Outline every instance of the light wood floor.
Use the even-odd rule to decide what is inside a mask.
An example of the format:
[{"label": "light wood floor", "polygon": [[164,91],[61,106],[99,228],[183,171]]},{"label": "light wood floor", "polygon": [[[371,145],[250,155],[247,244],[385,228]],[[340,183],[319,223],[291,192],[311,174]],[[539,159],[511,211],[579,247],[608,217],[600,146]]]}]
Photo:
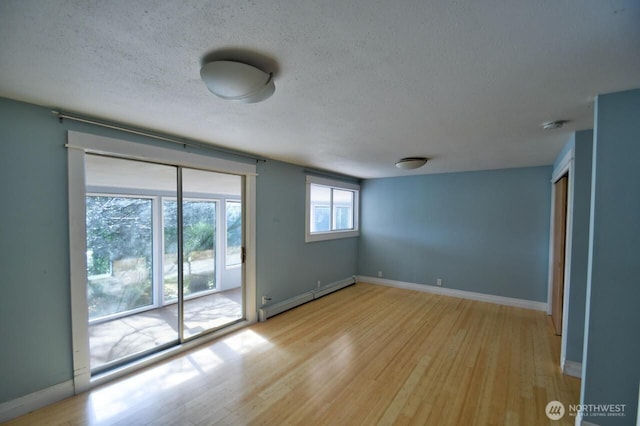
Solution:
[{"label": "light wood floor", "polygon": [[575,418],[566,416],[561,422],[550,422],[543,413],[548,400],[558,400],[566,404],[578,404],[579,380],[561,375],[558,365],[560,338],[555,336],[549,319],[544,313],[373,285],[357,284],[201,347],[144,371],[42,409],[12,421],[11,425],[69,425],[100,424],[138,425],[317,424],[518,425],[573,424]]}]

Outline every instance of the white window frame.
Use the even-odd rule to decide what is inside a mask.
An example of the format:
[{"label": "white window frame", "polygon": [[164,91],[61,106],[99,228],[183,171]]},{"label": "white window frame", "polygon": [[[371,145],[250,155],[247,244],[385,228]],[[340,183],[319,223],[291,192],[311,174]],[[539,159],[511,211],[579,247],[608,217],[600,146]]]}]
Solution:
[{"label": "white window frame", "polygon": [[[305,243],[337,239],[359,237],[359,199],[360,185],[352,183],[310,175],[306,175],[306,181],[305,238]],[[311,184],[328,187],[332,189],[352,191],[354,193],[353,206],[353,228],[348,230],[334,230],[318,232],[311,232]],[[330,215],[333,216],[333,207],[330,202]]]}]

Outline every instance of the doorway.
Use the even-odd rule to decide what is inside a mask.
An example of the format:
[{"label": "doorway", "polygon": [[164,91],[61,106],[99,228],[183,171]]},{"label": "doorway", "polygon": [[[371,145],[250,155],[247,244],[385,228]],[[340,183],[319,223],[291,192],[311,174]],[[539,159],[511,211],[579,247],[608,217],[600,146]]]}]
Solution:
[{"label": "doorway", "polygon": [[566,245],[567,221],[568,187],[568,175],[565,174],[554,183],[554,212],[553,245],[552,276],[552,310],[551,314],[554,327],[555,335],[562,335],[563,308],[564,300]]}]

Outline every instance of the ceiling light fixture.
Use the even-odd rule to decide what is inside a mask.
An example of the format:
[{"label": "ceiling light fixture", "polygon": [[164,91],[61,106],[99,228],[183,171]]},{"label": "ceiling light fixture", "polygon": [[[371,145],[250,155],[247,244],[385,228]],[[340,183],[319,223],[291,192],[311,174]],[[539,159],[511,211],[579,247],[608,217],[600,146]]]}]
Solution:
[{"label": "ceiling light fixture", "polygon": [[541,126],[546,130],[556,129],[558,128],[562,128],[564,124],[568,123],[568,120],[556,120],[554,121],[549,121],[543,122]]},{"label": "ceiling light fixture", "polygon": [[229,61],[214,61],[206,64],[202,67],[200,73],[202,79],[212,93],[221,98],[226,100],[247,103],[254,103],[262,101],[270,97],[275,91],[275,85],[273,79],[273,73],[267,73],[255,67],[241,62]]},{"label": "ceiling light fixture", "polygon": [[428,158],[424,157],[407,157],[401,159],[395,163],[395,167],[405,170],[410,170],[419,168],[423,166],[428,162]]}]

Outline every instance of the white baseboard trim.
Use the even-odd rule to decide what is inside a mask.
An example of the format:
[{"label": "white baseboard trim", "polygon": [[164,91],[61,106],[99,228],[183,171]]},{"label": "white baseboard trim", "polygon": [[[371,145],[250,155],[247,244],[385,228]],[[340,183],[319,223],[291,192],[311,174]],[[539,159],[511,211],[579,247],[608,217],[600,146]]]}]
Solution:
[{"label": "white baseboard trim", "polygon": [[314,299],[317,299],[331,293],[356,283],[356,277],[354,276],[349,278],[334,282],[326,286],[320,288],[312,292],[314,296]]},{"label": "white baseboard trim", "polygon": [[271,305],[266,305],[259,309],[258,317],[260,322],[262,322],[271,317],[291,309],[308,302],[314,300],[313,293],[311,292],[307,292],[302,294]]},{"label": "white baseboard trim", "polygon": [[547,303],[506,297],[486,294],[433,286],[379,278],[364,276],[357,276],[357,282],[361,282],[424,292],[472,300],[497,304],[546,312],[547,307]]},{"label": "white baseboard trim", "polygon": [[582,364],[577,362],[568,360],[564,360],[562,364],[562,368],[563,374],[582,379]]},{"label": "white baseboard trim", "polygon": [[258,315],[260,323],[271,317],[291,309],[308,302],[319,298],[348,286],[352,285],[356,283],[356,276],[351,277],[331,283],[325,286],[293,297],[280,302],[269,305],[266,305],[259,309]]},{"label": "white baseboard trim", "polygon": [[70,380],[6,402],[0,404],[0,423],[28,413],[37,409],[74,395],[74,390],[73,381]]}]

